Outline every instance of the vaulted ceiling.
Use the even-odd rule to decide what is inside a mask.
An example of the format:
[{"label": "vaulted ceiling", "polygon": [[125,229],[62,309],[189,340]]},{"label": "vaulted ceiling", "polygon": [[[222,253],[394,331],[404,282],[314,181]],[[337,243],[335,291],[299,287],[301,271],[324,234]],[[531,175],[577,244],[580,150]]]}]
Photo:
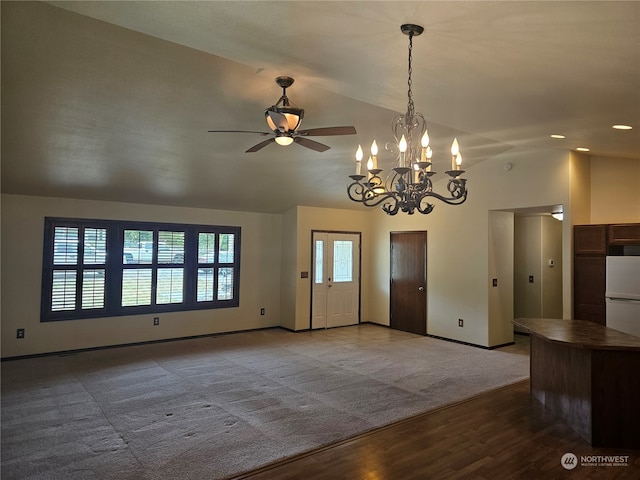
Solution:
[{"label": "vaulted ceiling", "polygon": [[[408,38],[399,31],[403,22],[424,25],[425,33],[413,41],[413,90],[416,109],[426,116],[434,150],[435,170],[443,171],[449,163],[449,143],[457,135],[467,168],[512,148],[590,148],[592,155],[640,159],[640,2],[562,2],[240,1],[170,2],[55,1],[49,2],[2,2],[2,192],[262,212],[283,212],[295,205],[360,208],[345,197],[357,145],[368,146],[375,137],[380,145],[392,139],[390,124],[393,115],[406,111]],[[287,96],[306,112],[302,128],[353,124],[358,135],[313,138],[332,147],[322,154],[295,144],[284,148],[273,144],[253,154],[244,151],[265,138],[258,135],[207,133],[213,129],[267,131],[263,111],[277,101],[282,92],[273,80],[282,74],[296,79]],[[630,132],[611,129],[614,123],[634,126]],[[392,162],[381,154],[381,167],[390,168]],[[550,134],[563,134],[565,139],[551,139]]]}]

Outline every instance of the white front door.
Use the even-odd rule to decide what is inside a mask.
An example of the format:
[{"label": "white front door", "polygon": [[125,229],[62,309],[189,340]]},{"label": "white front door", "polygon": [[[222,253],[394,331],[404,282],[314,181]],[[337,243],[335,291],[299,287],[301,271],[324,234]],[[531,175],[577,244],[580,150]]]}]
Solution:
[{"label": "white front door", "polygon": [[360,234],[313,232],[312,316],[311,329],[327,328],[357,324],[359,319],[359,282]]}]

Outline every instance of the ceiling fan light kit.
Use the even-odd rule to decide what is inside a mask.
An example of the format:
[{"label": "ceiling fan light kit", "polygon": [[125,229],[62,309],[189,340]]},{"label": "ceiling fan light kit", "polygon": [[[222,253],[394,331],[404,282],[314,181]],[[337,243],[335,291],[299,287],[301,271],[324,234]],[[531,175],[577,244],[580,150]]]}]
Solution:
[{"label": "ceiling fan light kit", "polygon": [[[294,83],[294,79],[286,76],[282,76],[275,79],[276,83],[284,90],[282,95],[276,104],[265,110],[265,117],[268,127],[273,131],[278,131],[282,128],[286,131],[293,131],[297,130],[301,123],[304,116],[304,109],[299,108],[291,103],[286,94],[286,89]],[[278,115],[282,115],[285,117],[282,121]],[[276,138],[276,143],[279,143]],[[287,145],[291,143],[290,141]]]},{"label": "ceiling fan light kit", "polygon": [[348,135],[357,134],[354,126],[323,127],[303,130],[298,130],[304,116],[304,109],[296,107],[287,96],[286,91],[294,82],[293,78],[286,76],[280,76],[275,79],[276,83],[284,90],[277,103],[265,110],[264,114],[267,125],[271,132],[246,131],[242,130],[210,130],[209,133],[249,133],[263,135],[273,135],[272,137],[257,144],[248,149],[245,153],[254,153],[273,143],[283,146],[287,146],[294,143],[318,152],[324,152],[331,147],[307,138],[309,136],[325,136]]},{"label": "ceiling fan light kit", "polygon": [[403,24],[401,28],[402,33],[409,36],[408,63],[408,103],[406,113],[393,117],[392,130],[395,141],[386,143],[384,148],[396,157],[398,163],[383,182],[380,174],[384,171],[377,166],[378,147],[374,139],[371,148],[371,155],[367,163],[367,175],[361,175],[363,153],[360,145],[356,153],[356,174],[349,177],[354,181],[347,187],[348,197],[353,201],[361,203],[368,207],[380,206],[388,215],[395,215],[400,211],[412,215],[417,211],[422,214],[429,214],[435,206],[428,200],[434,198],[450,205],[460,205],[466,201],[468,193],[465,179],[460,177],[464,172],[461,168],[462,159],[457,139],[454,139],[451,148],[451,169],[445,172],[449,177],[447,188],[450,195],[446,196],[434,192],[431,177],[437,173],[432,170],[432,153],[425,119],[421,113],[415,112],[412,90],[412,38],[423,33],[424,27],[413,24]]}]

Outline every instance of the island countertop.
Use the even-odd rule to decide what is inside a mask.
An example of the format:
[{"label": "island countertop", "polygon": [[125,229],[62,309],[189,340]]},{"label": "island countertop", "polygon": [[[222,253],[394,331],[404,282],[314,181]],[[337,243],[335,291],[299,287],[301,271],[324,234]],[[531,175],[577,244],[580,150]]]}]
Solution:
[{"label": "island countertop", "polygon": [[531,334],[542,338],[548,341],[578,348],[597,350],[615,350],[640,351],[640,337],[621,332],[590,321],[541,318],[520,318],[512,320],[513,324],[526,330]]}]

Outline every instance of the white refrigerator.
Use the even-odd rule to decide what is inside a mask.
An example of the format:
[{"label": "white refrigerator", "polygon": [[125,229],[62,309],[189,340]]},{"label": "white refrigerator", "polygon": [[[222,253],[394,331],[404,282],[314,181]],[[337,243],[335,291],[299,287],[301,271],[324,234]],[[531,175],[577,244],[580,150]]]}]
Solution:
[{"label": "white refrigerator", "polygon": [[607,326],[614,329],[634,335],[640,336],[640,256],[607,256],[606,261],[606,290],[605,294]]}]

